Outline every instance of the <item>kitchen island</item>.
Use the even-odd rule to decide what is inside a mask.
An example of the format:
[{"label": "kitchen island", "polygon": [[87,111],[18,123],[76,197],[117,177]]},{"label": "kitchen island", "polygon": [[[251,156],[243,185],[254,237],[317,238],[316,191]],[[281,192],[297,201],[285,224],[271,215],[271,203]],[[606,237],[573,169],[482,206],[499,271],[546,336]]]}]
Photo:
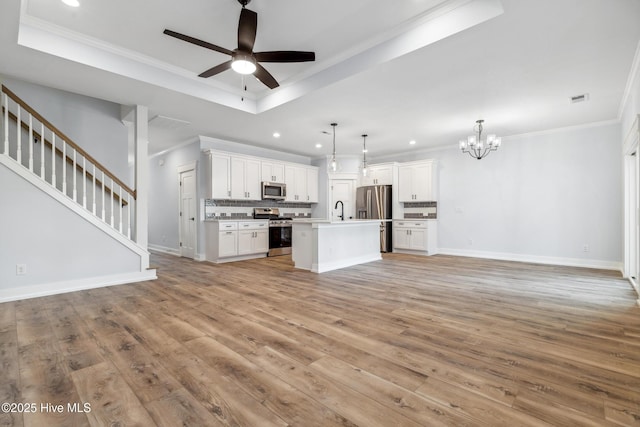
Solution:
[{"label": "kitchen island", "polygon": [[360,220],[332,221],[324,219],[301,219],[293,221],[292,236],[292,259],[296,268],[309,270],[313,272],[320,273],[381,259],[380,248],[380,220]]}]

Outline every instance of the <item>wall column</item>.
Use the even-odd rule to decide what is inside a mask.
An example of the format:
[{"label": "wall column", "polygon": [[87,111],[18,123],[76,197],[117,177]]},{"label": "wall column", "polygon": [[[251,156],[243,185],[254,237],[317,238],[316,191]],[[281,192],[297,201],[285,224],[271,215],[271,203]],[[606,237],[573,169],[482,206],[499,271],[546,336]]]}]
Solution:
[{"label": "wall column", "polygon": [[[134,108],[134,141],[135,163],[135,187],[137,196],[136,201],[135,241],[142,247],[148,249],[148,217],[149,211],[148,207],[149,185],[148,128],[148,107],[137,105]],[[148,268],[148,258],[146,264],[141,267]]]}]

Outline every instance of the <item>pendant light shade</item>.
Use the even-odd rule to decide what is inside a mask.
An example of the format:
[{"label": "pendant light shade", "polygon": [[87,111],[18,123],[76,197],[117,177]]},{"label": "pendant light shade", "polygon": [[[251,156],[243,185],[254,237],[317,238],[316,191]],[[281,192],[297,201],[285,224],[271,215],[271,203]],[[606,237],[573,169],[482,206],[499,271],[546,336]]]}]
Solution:
[{"label": "pendant light shade", "polygon": [[362,175],[366,177],[368,172],[368,169],[366,157],[367,150],[366,145],[366,139],[368,135],[366,134],[362,134],[363,140],[363,154],[362,171]]},{"label": "pendant light shade", "polygon": [[331,123],[331,125],[333,129],[333,147],[332,156],[330,164],[330,167],[333,172],[336,172],[337,170],[336,148],[335,133],[335,129],[337,125],[337,123]]}]

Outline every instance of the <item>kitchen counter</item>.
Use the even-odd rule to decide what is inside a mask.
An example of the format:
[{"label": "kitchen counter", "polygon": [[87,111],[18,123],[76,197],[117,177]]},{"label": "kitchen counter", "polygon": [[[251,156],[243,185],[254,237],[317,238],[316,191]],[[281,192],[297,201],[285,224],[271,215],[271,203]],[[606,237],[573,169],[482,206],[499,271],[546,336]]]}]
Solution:
[{"label": "kitchen counter", "polygon": [[380,247],[380,220],[357,220],[333,221],[326,219],[307,218],[309,219],[294,219],[292,227],[292,258],[296,268],[304,269],[319,273],[373,261],[381,260]]}]

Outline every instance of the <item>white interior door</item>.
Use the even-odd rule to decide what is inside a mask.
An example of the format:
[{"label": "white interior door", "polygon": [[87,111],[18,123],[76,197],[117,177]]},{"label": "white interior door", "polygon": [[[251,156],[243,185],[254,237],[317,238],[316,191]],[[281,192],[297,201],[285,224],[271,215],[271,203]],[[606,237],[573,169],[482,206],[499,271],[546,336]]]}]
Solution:
[{"label": "white interior door", "polygon": [[190,169],[179,173],[180,187],[180,218],[179,222],[180,226],[180,255],[184,257],[195,258],[196,236],[197,213],[196,182],[196,176],[195,169]]},{"label": "white interior door", "polygon": [[332,221],[340,220],[341,210],[340,205],[336,210],[335,208],[337,201],[342,201],[344,205],[344,219],[347,220],[354,217],[355,207],[355,180],[345,179],[336,179],[331,181],[331,205],[329,208],[331,214],[330,216]]}]

